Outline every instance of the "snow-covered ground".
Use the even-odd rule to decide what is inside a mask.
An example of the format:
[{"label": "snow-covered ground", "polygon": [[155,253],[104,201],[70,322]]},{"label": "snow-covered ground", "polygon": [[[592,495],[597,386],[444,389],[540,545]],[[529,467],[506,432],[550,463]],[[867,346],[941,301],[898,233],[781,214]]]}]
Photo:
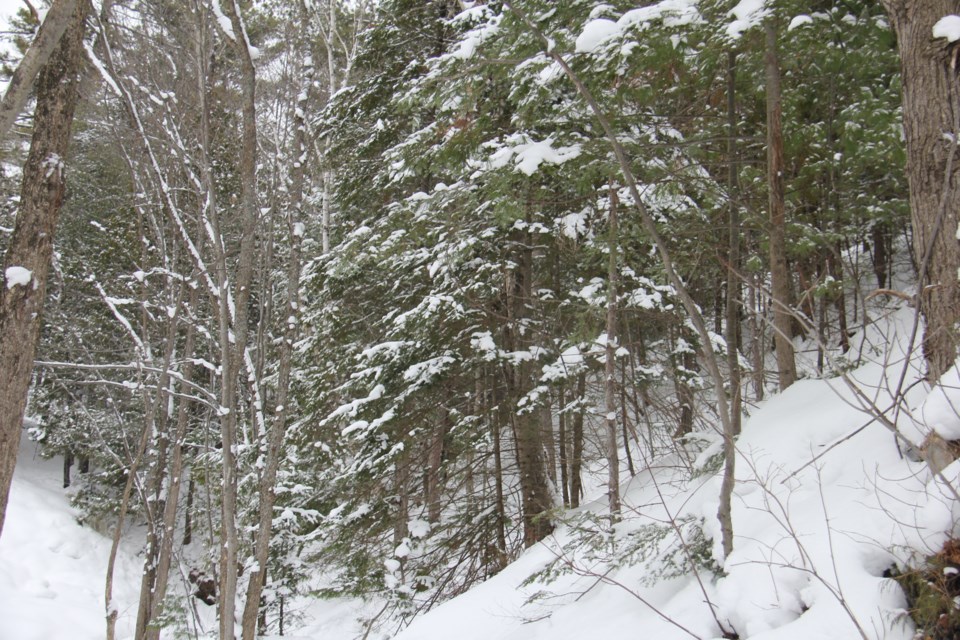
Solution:
[{"label": "snow-covered ground", "polygon": [[[697,528],[705,532],[713,558],[721,558],[717,517],[720,475],[708,473],[691,478],[676,459],[663,460],[634,478],[625,489],[625,517],[603,550],[574,550],[575,534],[566,526],[545,543],[531,549],[498,576],[416,620],[396,640],[537,640],[719,638],[726,632],[757,640],[794,640],[855,638],[906,640],[913,637],[913,625],[904,614],[905,601],[899,588],[883,574],[893,565],[937,552],[956,524],[956,505],[949,491],[932,478],[925,465],[902,454],[890,430],[874,419],[869,403],[887,410],[905,362],[903,350],[912,326],[912,310],[904,308],[874,324],[855,344],[870,361],[842,379],[800,381],[784,393],[770,398],[752,411],[738,442],[737,485],[734,498],[735,551],[723,562],[723,578],[703,566],[698,573],[670,569],[686,557],[671,524],[676,521],[690,549],[697,551]],[[928,393],[920,383],[908,392],[908,405],[919,409]],[[549,566],[566,568],[555,580],[527,578]],[[639,547],[648,550],[640,559],[618,566],[624,555]],[[603,499],[580,511],[604,516]],[[956,462],[943,473],[957,485],[959,466]],[[907,384],[918,378],[917,361],[907,370]],[[898,423],[913,428],[914,419],[901,413]]]},{"label": "snow-covered ground", "polygon": [[[105,636],[104,591],[106,569],[111,543],[107,538],[79,523],[62,486],[62,463],[58,460],[43,460],[36,454],[36,445],[23,435],[0,545],[0,637],[4,640],[56,640],[70,638],[77,640],[100,640]],[[121,638],[131,635],[140,565],[136,558],[122,549],[117,560],[114,589],[115,601],[119,607],[118,634]]]},{"label": "snow-covered ground", "polygon": [[[3,532],[0,538],[0,640],[103,640],[106,630],[104,596],[105,577],[111,542],[107,537],[77,522],[77,512],[69,503],[68,490],[62,489],[62,459],[44,460],[37,453],[37,445],[23,435]],[[288,632],[285,639],[351,640],[364,634],[363,618],[375,615],[369,604],[348,600],[302,600],[291,604],[289,612],[300,619],[301,625],[292,635]],[[118,608],[117,640],[129,640],[133,636],[142,559],[135,554],[143,539],[143,530],[135,529],[126,536],[118,554],[113,588],[114,602]],[[216,629],[213,609],[200,605],[197,610],[206,629]],[[173,637],[165,633],[164,640],[169,640]]]},{"label": "snow-covered ground", "polygon": [[[886,411],[906,361],[903,350],[912,325],[912,310],[904,307],[876,320],[852,345],[868,361],[843,379],[803,380],[752,408],[738,443],[737,484],[734,500],[735,551],[723,561],[721,578],[714,559],[722,557],[717,512],[721,476],[710,464],[694,474],[679,456],[662,459],[633,478],[624,490],[624,518],[610,535],[602,498],[564,516],[567,523],[545,542],[532,548],[496,577],[415,620],[397,640],[538,640],[720,638],[725,632],[758,640],[850,638],[906,640],[914,636],[901,591],[883,574],[891,567],[936,552],[957,524],[956,504],[949,491],[876,419],[870,403]],[[110,543],[104,536],[78,524],[60,482],[61,462],[39,460],[31,442],[23,443],[0,547],[0,640],[101,639],[104,635],[103,580]],[[302,639],[346,640],[364,636],[368,629],[361,619],[381,610],[376,602],[304,600],[290,605],[302,615],[302,623],[284,636]],[[954,389],[929,394],[924,384],[915,384],[907,394],[910,411],[886,415],[918,439],[928,430],[922,418],[931,415],[946,434],[960,419],[944,409],[958,398]],[[131,638],[140,563],[133,548],[122,547],[116,571],[115,597],[120,611],[118,638]],[[396,628],[371,629],[368,638],[387,638]],[[907,367],[907,385],[919,377],[918,361]],[[960,462],[943,471],[957,485]],[[703,463],[718,446],[716,441],[697,461]],[[689,568],[689,556],[698,555],[696,574]]]}]

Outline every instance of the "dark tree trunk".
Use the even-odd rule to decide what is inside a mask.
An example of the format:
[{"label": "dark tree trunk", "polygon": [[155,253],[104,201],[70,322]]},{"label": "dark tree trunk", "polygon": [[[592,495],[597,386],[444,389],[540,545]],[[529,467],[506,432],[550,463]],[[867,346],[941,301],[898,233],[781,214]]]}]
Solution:
[{"label": "dark tree trunk", "polygon": [[41,320],[54,236],[65,191],[64,163],[68,150],[74,113],[78,98],[78,76],[83,60],[83,27],[89,4],[87,0],[78,3],[70,23],[37,80],[37,100],[30,151],[24,167],[19,211],[4,261],[4,281],[0,288],[0,534],[2,530],[9,491],[17,455]]},{"label": "dark tree trunk", "polygon": [[726,310],[726,324],[727,362],[730,380],[731,416],[732,427],[734,435],[739,435],[741,428],[742,399],[741,384],[741,371],[739,359],[740,329],[740,310],[742,303],[740,275],[740,248],[741,238],[739,201],[740,191],[739,172],[738,123],[736,107],[736,52],[730,51],[727,60],[727,106],[728,128],[728,186],[730,193],[728,230],[728,268]]},{"label": "dark tree trunk", "polygon": [[933,40],[932,29],[938,20],[950,14],[960,14],[960,0],[883,0],[896,33],[901,57],[904,129],[907,151],[907,176],[909,182],[914,254],[920,275],[920,308],[926,323],[923,346],[928,378],[935,382],[953,363],[957,354],[957,333],[955,325],[960,314],[960,288],[958,282],[960,251],[955,234],[960,210],[960,183],[957,179],[958,164],[956,137],[960,131],[960,109],[957,92],[957,69],[953,68],[955,58],[945,39]]},{"label": "dark tree trunk", "polygon": [[192,525],[192,517],[195,486],[191,470],[188,474],[189,475],[185,511],[185,519],[183,537],[182,542],[183,546],[191,545],[192,541],[193,526]]},{"label": "dark tree trunk", "polygon": [[[607,495],[611,517],[618,517],[620,512],[619,454],[617,428],[616,384],[615,373],[617,342],[617,303],[619,270],[618,261],[619,230],[618,225],[617,195],[615,183],[611,181],[609,186],[610,196],[608,251],[609,255],[608,263],[606,337],[604,380],[605,420],[605,450],[608,468]],[[629,446],[625,440],[625,446]]]},{"label": "dark tree trunk", "polygon": [[569,480],[570,484],[570,508],[577,508],[580,504],[580,499],[582,492],[582,482],[581,475],[583,455],[583,438],[584,416],[585,412],[584,399],[586,388],[586,374],[582,372],[577,376],[577,385],[575,399],[579,405],[574,414],[572,428],[572,441]]},{"label": "dark tree trunk", "polygon": [[887,287],[887,276],[890,264],[891,244],[891,235],[889,225],[883,221],[875,225],[871,231],[873,246],[873,267],[877,280],[878,288],[882,289]]},{"label": "dark tree trunk", "polygon": [[66,453],[63,458],[63,488],[68,488],[71,484],[71,468],[75,459],[71,453]]},{"label": "dark tree trunk", "polygon": [[569,476],[567,442],[568,437],[566,428],[567,424],[567,415],[564,409],[566,405],[566,395],[564,386],[561,385],[559,392],[559,398],[558,402],[560,411],[558,419],[559,460],[560,472],[561,496],[565,507],[570,507]]},{"label": "dark tree trunk", "polygon": [[[553,527],[547,514],[553,506],[546,475],[539,417],[529,413],[518,415],[519,402],[533,385],[533,369],[529,361],[505,365],[507,388],[508,411],[514,431],[517,463],[520,477],[524,544],[528,547],[543,539],[552,531]],[[521,351],[529,347],[521,327],[528,314],[532,288],[532,251],[529,237],[524,237],[517,243],[519,247],[518,265],[506,272],[507,309],[509,320],[504,331],[506,343],[512,351]]]},{"label": "dark tree trunk", "polygon": [[772,21],[768,21],[765,27],[766,41],[765,64],[766,76],[767,126],[769,204],[769,235],[773,314],[774,318],[774,340],[777,362],[779,387],[781,391],[789,387],[796,379],[794,350],[791,338],[793,334],[793,321],[790,307],[792,303],[792,290],[786,256],[785,219],[784,141],[782,127],[782,103],[776,27]]}]

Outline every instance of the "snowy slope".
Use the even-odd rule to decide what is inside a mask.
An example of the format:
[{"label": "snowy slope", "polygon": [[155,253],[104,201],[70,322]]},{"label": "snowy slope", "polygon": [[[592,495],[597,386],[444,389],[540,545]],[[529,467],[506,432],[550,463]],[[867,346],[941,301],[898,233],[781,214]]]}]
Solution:
[{"label": "snowy slope", "polygon": [[[62,485],[62,459],[44,460],[37,455],[36,446],[23,435],[3,532],[0,538],[0,640],[101,640],[105,637],[104,582],[111,541],[96,531],[78,524],[75,511]],[[364,634],[364,620],[377,614],[372,605],[353,600],[312,600],[302,599],[289,605],[288,612],[298,619],[300,628],[283,636],[292,639],[350,640]],[[142,560],[133,549],[143,541],[143,531],[134,528],[121,545],[115,573],[114,600],[118,607],[117,639],[128,640],[133,637]],[[216,629],[214,609],[200,606],[198,612],[206,629]],[[163,639],[168,640],[173,636],[164,632]]]},{"label": "snowy slope", "polygon": [[[680,521],[686,545],[696,547],[695,523],[700,522],[714,560],[722,557],[716,516],[720,483],[719,474],[690,475],[675,459],[664,460],[634,478],[625,491],[625,517],[605,552],[574,550],[571,527],[563,527],[496,577],[414,621],[397,640],[537,640],[718,638],[730,632],[758,640],[853,638],[907,640],[913,636],[913,625],[903,616],[904,599],[898,587],[882,575],[891,565],[937,551],[956,522],[953,501],[923,465],[902,455],[890,431],[863,406],[869,401],[886,410],[904,365],[903,349],[913,318],[905,308],[859,336],[868,362],[842,379],[802,381],[753,409],[738,442],[737,483],[734,499],[735,550],[723,563],[724,576],[718,578],[709,570],[672,572],[668,566],[685,555],[669,522]],[[631,540],[658,527],[665,532],[663,541],[638,559],[617,566],[622,555],[631,551]],[[554,580],[527,578],[558,559],[570,571]],[[919,407],[928,392],[918,383],[907,396],[910,407]],[[602,499],[580,511],[603,515]],[[907,384],[918,378],[916,361],[907,370]],[[944,471],[957,484],[958,463]],[[912,424],[912,419],[901,413],[899,421]],[[823,456],[801,470],[817,453]]]},{"label": "snowy slope", "polygon": [[[110,541],[98,533],[77,523],[74,511],[61,487],[62,469],[60,460],[42,460],[36,454],[36,446],[24,436],[15,473],[3,532],[0,538],[0,640],[57,640],[61,638],[76,640],[101,640],[105,635],[104,600],[104,584]],[[122,550],[117,560],[114,590],[120,613],[117,629],[119,639],[131,635],[135,615],[140,561]]]},{"label": "snowy slope", "polygon": [[[758,640],[853,638],[908,640],[913,634],[899,589],[882,575],[889,567],[937,551],[957,521],[953,499],[923,465],[902,454],[889,430],[863,405],[869,401],[886,410],[906,362],[903,345],[913,322],[908,308],[876,323],[854,346],[868,362],[842,379],[806,380],[752,408],[738,443],[737,487],[734,499],[735,551],[722,562],[723,577],[714,572],[721,555],[716,515],[721,477],[714,470],[690,473],[689,464],[676,456],[664,458],[632,479],[624,490],[625,516],[610,535],[602,498],[563,517],[569,523],[490,580],[421,617],[396,637],[400,640],[538,640],[719,638],[727,631]],[[32,443],[23,443],[0,547],[0,640],[97,639],[104,637],[103,582],[110,540],[78,524],[60,483],[60,462],[38,460]],[[375,617],[382,602],[300,600],[290,605],[300,621],[285,637],[333,640],[388,637],[394,628],[370,629],[361,619]],[[895,418],[919,438],[929,429],[951,418],[945,408],[958,400],[953,389],[930,393],[919,383],[907,394],[910,411]],[[120,611],[118,638],[131,638],[140,565],[135,553],[121,547],[114,588]],[[697,573],[690,571],[684,546],[703,553]],[[905,373],[908,386],[920,375],[914,361]],[[960,463],[944,471],[956,484]],[[582,544],[586,530],[597,532],[591,545]],[[529,578],[550,567],[550,574]]]}]

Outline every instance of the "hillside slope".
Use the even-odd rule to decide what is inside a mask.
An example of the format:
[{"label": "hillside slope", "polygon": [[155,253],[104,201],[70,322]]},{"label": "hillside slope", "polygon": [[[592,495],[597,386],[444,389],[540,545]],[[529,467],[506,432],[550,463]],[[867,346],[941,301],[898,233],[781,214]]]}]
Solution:
[{"label": "hillside slope", "polygon": [[[91,529],[80,525],[61,485],[62,472],[59,460],[42,460],[37,456],[35,443],[29,442],[24,434],[14,477],[5,525],[0,542],[0,638],[12,640],[50,640],[69,637],[75,640],[101,640],[105,633],[104,602],[104,582],[111,541]],[[115,601],[119,608],[118,634],[121,638],[131,633],[136,611],[136,595],[139,584],[140,562],[122,548],[117,560],[114,588]]]},{"label": "hillside slope", "polygon": [[[867,401],[887,410],[905,361],[903,351],[913,320],[907,309],[876,322],[859,340],[867,362],[843,378],[802,381],[751,410],[738,443],[737,484],[734,500],[735,551],[718,566],[713,563],[721,556],[717,518],[720,472],[691,473],[675,458],[662,460],[632,479],[624,494],[625,516],[613,535],[604,532],[606,519],[602,499],[571,515],[569,523],[493,579],[416,620],[397,640],[536,640],[658,638],[719,638],[725,635],[764,640],[847,638],[906,640],[913,636],[913,625],[904,614],[905,600],[900,588],[883,574],[893,565],[913,562],[940,549],[956,520],[956,505],[949,491],[932,478],[925,465],[903,454],[890,430],[875,420]],[[928,392],[918,383],[907,394],[908,406],[920,409]],[[898,418],[902,429],[919,436],[927,429],[902,412]],[[908,363],[907,383],[918,378],[917,362]],[[943,473],[956,483],[960,467],[956,462]],[[533,578],[549,566],[559,570]]]}]

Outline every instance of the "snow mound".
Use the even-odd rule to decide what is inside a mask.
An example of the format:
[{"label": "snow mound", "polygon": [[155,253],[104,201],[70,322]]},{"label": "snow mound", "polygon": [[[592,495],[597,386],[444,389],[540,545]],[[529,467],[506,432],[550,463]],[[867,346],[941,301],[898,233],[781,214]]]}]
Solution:
[{"label": "snow mound", "polygon": [[944,374],[924,402],[921,408],[922,422],[945,440],[960,440],[960,372],[955,365]]},{"label": "snow mound", "polygon": [[11,266],[6,268],[5,273],[6,289],[11,289],[16,286],[25,286],[31,282],[33,275],[31,271],[21,266]]},{"label": "snow mound", "polygon": [[955,42],[960,39],[960,16],[956,15],[949,15],[940,19],[933,27],[933,38],[938,39],[945,38],[951,43]]}]

